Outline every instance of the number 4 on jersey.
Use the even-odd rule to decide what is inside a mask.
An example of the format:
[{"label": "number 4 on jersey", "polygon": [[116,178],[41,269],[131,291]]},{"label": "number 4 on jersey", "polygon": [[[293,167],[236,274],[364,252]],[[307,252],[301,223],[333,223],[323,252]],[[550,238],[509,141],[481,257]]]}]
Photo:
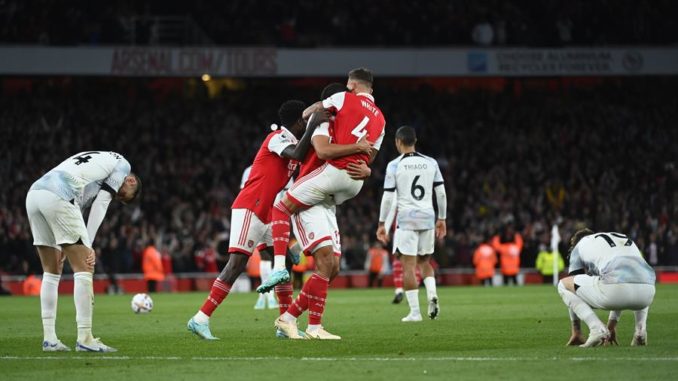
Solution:
[{"label": "number 4 on jersey", "polygon": [[366,115],[362,120],[351,132],[359,140],[364,137],[367,133],[366,129],[365,128],[368,123],[369,123],[369,119]]}]

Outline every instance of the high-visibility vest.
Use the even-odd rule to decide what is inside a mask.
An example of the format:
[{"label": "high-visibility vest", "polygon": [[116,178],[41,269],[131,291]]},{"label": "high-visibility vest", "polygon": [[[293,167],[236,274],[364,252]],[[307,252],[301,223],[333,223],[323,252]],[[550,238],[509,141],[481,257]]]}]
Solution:
[{"label": "high-visibility vest", "polygon": [[475,273],[477,278],[482,279],[490,278],[494,276],[495,271],[495,267],[497,263],[497,259],[495,251],[489,244],[481,243],[475,251],[473,257],[473,263],[475,267]]}]

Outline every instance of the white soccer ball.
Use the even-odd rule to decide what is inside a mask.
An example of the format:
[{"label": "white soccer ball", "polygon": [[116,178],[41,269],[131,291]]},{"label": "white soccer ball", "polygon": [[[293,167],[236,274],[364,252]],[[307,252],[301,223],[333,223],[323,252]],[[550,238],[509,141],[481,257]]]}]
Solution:
[{"label": "white soccer ball", "polygon": [[149,295],[145,293],[139,293],[133,296],[131,303],[131,307],[133,311],[138,314],[143,314],[151,312],[153,308],[153,301]]}]

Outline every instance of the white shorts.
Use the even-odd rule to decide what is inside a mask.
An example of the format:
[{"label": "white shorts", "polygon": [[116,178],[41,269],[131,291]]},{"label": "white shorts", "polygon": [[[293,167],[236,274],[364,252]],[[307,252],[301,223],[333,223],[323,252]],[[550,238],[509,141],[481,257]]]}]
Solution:
[{"label": "white shorts", "polygon": [[408,255],[412,256],[421,255],[431,255],[434,251],[434,229],[426,230],[405,230],[396,228],[393,239],[393,252],[398,252],[403,255]]},{"label": "white shorts", "polygon": [[229,241],[229,253],[235,252],[245,254],[250,256],[255,248],[260,250],[273,245],[272,233],[270,224],[265,224],[251,211],[247,209],[232,209],[231,214],[231,227]]},{"label": "white shorts", "polygon": [[297,180],[287,192],[288,198],[296,204],[303,206],[313,206],[325,201],[334,205],[339,205],[345,201],[355,197],[360,191],[363,184],[363,180],[355,180],[350,177],[346,171],[337,168],[327,163],[307,175]]},{"label": "white shorts", "polygon": [[310,255],[322,247],[332,246],[335,256],[341,255],[341,249],[340,236],[334,207],[329,207],[322,205],[317,205],[292,216],[292,225],[294,234],[303,250],[306,255]]},{"label": "white shorts", "polygon": [[575,293],[590,306],[594,308],[606,310],[640,310],[648,306],[652,303],[655,292],[655,286],[648,284],[636,284],[628,283],[610,284],[602,283],[599,277],[580,274],[574,277]]},{"label": "white shorts", "polygon": [[61,251],[61,245],[66,244],[73,244],[79,241],[84,245],[91,248],[91,244],[83,216],[79,208],[73,204],[64,200],[52,192],[45,190],[30,190],[27,195],[26,200],[26,208],[35,246],[46,246],[55,248]]}]

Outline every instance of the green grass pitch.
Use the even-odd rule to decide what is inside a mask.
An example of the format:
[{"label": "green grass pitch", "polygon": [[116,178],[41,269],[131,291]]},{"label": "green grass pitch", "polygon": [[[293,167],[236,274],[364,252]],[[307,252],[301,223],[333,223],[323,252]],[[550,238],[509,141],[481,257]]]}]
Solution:
[{"label": "green grass pitch", "polygon": [[[38,297],[13,297],[0,299],[0,379],[5,380],[136,380],[361,380],[365,379],[384,380],[558,380],[589,379],[612,380],[673,380],[678,372],[678,286],[660,285],[648,319],[649,347],[629,347],[634,326],[632,313],[624,311],[618,333],[620,346],[585,349],[564,347],[570,331],[567,312],[554,287],[536,286],[505,288],[440,287],[441,313],[439,320],[405,324],[399,321],[407,312],[406,304],[391,305],[392,290],[330,290],[324,322],[328,330],[344,337],[340,342],[276,340],[272,326],[277,311],[254,311],[255,293],[230,295],[211,319],[212,332],[222,340],[215,342],[205,342],[186,331],[186,322],[204,300],[205,293],[153,295],[156,309],[148,315],[134,315],[129,307],[131,296],[96,296],[94,333],[120,352],[106,355],[74,352],[50,354],[41,352],[42,333]],[[72,347],[75,341],[74,307],[71,296],[60,296],[57,330],[62,341]],[[305,328],[305,318],[299,326]],[[599,312],[605,321],[606,313]]]}]

